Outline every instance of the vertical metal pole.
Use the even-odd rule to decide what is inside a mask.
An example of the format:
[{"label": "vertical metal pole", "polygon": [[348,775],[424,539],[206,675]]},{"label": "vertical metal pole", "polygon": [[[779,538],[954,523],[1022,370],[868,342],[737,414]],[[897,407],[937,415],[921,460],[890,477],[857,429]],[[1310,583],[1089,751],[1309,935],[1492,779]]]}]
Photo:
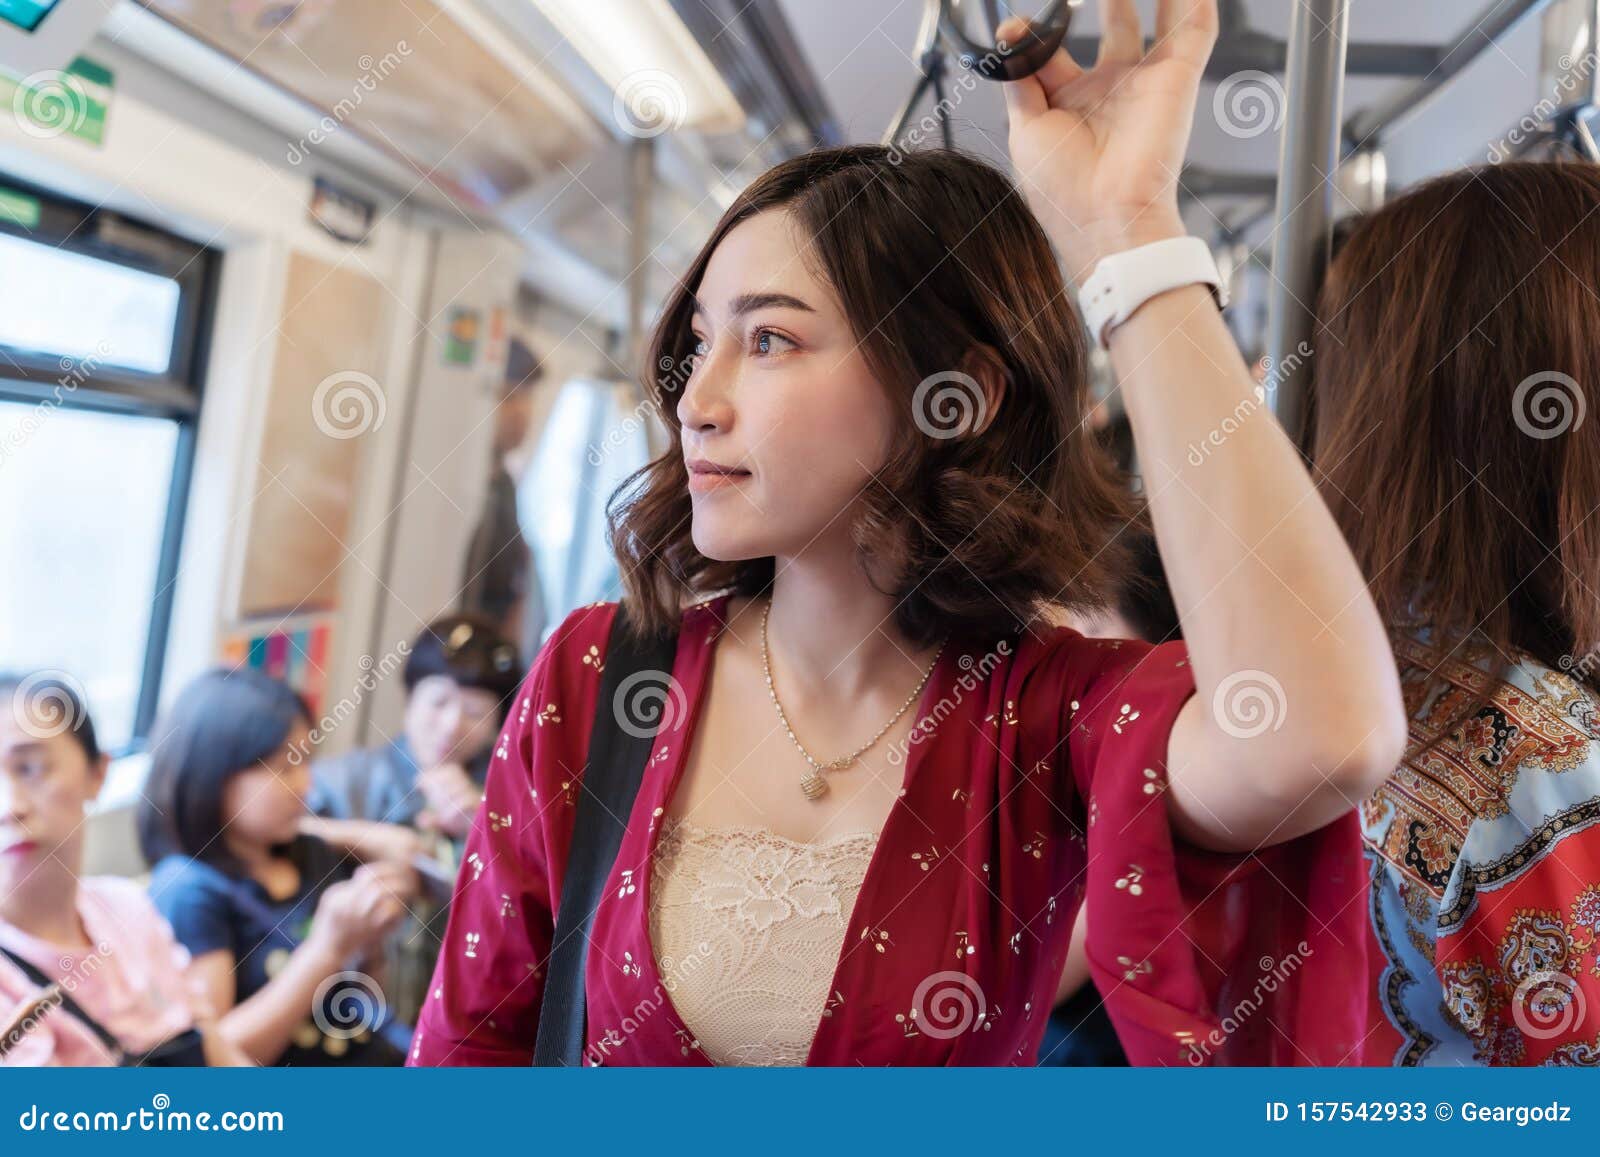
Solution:
[{"label": "vertical metal pole", "polygon": [[636,393],[639,387],[634,375],[653,371],[641,364],[644,353],[647,289],[651,260],[651,205],[655,190],[655,157],[653,137],[639,137],[630,142],[628,155],[629,269],[626,284],[627,310],[627,331],[624,348],[626,379],[635,382]]},{"label": "vertical metal pole", "polygon": [[[1267,353],[1273,367],[1282,366],[1303,344],[1314,349],[1314,303],[1318,279],[1326,263],[1333,204],[1334,176],[1339,162],[1343,80],[1348,30],[1348,0],[1295,0],[1287,53],[1287,106],[1282,138],[1274,231],[1272,287],[1268,307]],[[1303,441],[1307,399],[1305,393],[1305,373],[1279,380],[1273,395],[1275,412],[1292,439]]]}]

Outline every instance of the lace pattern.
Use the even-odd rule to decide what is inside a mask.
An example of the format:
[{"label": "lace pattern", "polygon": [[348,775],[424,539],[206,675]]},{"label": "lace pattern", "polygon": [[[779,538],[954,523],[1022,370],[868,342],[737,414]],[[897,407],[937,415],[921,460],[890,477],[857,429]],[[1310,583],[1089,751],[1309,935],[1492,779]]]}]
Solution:
[{"label": "lace pattern", "polygon": [[650,933],[659,968],[678,1013],[712,1062],[724,1065],[803,1066],[820,1021],[846,928],[879,835],[873,832],[849,833],[814,842],[793,841],[760,827],[732,826],[704,828],[677,817],[666,816],[652,863]]}]

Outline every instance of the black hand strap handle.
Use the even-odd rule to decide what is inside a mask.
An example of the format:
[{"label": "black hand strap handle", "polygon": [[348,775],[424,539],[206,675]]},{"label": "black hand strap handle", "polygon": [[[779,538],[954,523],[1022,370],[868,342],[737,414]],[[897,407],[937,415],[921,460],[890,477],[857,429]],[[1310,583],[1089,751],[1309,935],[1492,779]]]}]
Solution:
[{"label": "black hand strap handle", "polygon": [[[625,626],[627,605],[619,603],[607,646],[585,770],[581,782],[569,857],[557,907],[553,944],[539,1018],[533,1060],[534,1066],[578,1066],[582,1055],[586,1015],[585,969],[593,917],[619,849],[655,738],[654,729],[639,726],[624,699],[634,700],[639,683],[666,687],[676,655],[677,633],[641,640]],[[654,673],[623,688],[624,681],[639,673]]]}]

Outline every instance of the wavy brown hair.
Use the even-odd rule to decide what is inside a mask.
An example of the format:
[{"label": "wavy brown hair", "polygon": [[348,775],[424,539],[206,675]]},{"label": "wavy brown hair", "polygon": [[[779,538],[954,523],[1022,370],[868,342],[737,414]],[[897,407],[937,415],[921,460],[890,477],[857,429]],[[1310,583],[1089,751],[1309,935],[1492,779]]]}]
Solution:
[{"label": "wavy brown hair", "polygon": [[1427,623],[1449,651],[1480,635],[1506,656],[1515,648],[1595,683],[1595,672],[1578,659],[1600,644],[1600,419],[1593,411],[1600,398],[1600,170],[1587,164],[1508,163],[1438,177],[1380,209],[1349,235],[1321,292],[1314,370],[1317,394],[1316,459],[1321,489],[1352,547],[1381,612],[1396,630]]},{"label": "wavy brown hair", "polygon": [[[1129,517],[1130,498],[1122,476],[1084,423],[1088,379],[1086,335],[1071,306],[1048,238],[1007,175],[979,160],[952,150],[902,153],[873,145],[816,150],[769,169],[730,206],[666,302],[649,347],[646,393],[672,436],[668,450],[624,481],[608,504],[609,533],[629,606],[647,633],[674,629],[683,602],[724,590],[755,596],[770,588],[774,558],[718,562],[701,555],[690,538],[692,510],[677,407],[695,343],[690,328],[694,292],[716,247],[735,226],[761,212],[787,211],[807,241],[806,259],[838,296],[865,358],[899,412],[898,434],[884,465],[865,485],[851,529],[858,560],[885,578],[899,629],[924,646],[947,632],[1011,633],[1030,623],[1045,603],[1092,609],[1104,605],[1125,562],[1118,533]],[[916,388],[938,373],[971,368],[976,358],[1003,372],[1007,391],[989,421],[963,426],[961,436],[933,436],[923,428],[942,419],[925,404],[913,414]]]}]

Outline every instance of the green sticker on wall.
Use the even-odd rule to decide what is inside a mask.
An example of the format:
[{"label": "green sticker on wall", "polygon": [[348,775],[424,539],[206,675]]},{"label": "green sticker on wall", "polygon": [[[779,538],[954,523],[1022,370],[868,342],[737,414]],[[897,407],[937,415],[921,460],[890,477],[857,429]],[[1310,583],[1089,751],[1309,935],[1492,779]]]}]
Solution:
[{"label": "green sticker on wall", "polygon": [[19,79],[0,72],[0,102],[9,107],[18,125],[27,135],[40,139],[71,136],[98,146],[103,145],[114,80],[111,70],[80,55],[64,70],[43,70]]},{"label": "green sticker on wall", "polygon": [[11,189],[0,187],[0,222],[14,225],[24,229],[33,229],[38,226],[40,219],[40,202],[35,198]]}]

